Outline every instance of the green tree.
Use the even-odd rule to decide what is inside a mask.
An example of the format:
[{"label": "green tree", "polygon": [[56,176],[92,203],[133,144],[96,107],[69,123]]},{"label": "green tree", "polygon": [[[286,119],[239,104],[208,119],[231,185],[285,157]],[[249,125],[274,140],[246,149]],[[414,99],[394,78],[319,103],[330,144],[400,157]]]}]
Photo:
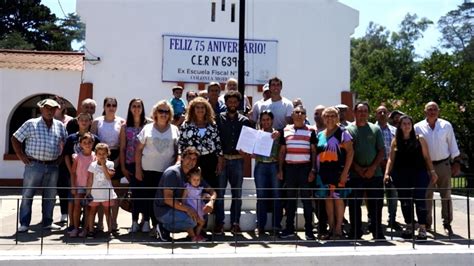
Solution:
[{"label": "green tree", "polygon": [[17,49],[51,50],[64,51],[72,51],[71,42],[76,39],[80,40],[83,39],[84,26],[79,20],[78,15],[70,14],[64,19],[58,19],[55,15],[51,13],[50,9],[36,0],[21,1],[15,0],[2,0],[0,6],[0,44],[0,48]]},{"label": "green tree", "polygon": [[423,37],[423,33],[432,22],[423,18],[408,14],[401,23],[399,31],[391,33],[382,26],[371,23],[368,28],[364,37],[351,40],[351,88],[359,100],[367,100],[372,107],[384,103],[390,108],[397,108],[412,116],[416,122],[424,118],[424,105],[429,101],[436,101],[441,107],[441,117],[450,121],[454,127],[461,151],[469,157],[469,165],[474,166],[474,118],[474,44],[473,33],[474,23],[473,19],[474,9],[474,3],[465,3],[454,10],[449,12],[438,21],[438,26],[443,36],[440,42],[441,47],[449,49],[444,51],[436,50],[425,58],[418,58],[415,52],[414,45],[416,41]]}]

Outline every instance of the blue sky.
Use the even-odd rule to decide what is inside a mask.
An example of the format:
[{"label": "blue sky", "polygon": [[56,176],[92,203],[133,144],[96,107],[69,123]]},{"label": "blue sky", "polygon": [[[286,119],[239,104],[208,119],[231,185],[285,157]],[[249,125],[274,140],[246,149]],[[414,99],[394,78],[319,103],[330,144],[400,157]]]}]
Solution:
[{"label": "blue sky", "polygon": [[[423,39],[419,40],[416,44],[417,53],[421,56],[426,56],[433,47],[439,47],[439,42],[440,34],[436,27],[436,23],[441,16],[445,15],[448,11],[456,9],[458,5],[462,4],[464,0],[338,0],[343,3],[355,9],[359,10],[359,26],[355,31],[353,37],[359,37],[363,36],[370,21],[372,21],[385,27],[391,31],[397,31],[400,23],[407,13],[415,13],[420,17],[425,17],[431,20],[435,23],[425,33]],[[59,17],[64,17],[60,5],[66,14],[75,12],[76,0],[42,0],[42,3],[46,5]]]}]

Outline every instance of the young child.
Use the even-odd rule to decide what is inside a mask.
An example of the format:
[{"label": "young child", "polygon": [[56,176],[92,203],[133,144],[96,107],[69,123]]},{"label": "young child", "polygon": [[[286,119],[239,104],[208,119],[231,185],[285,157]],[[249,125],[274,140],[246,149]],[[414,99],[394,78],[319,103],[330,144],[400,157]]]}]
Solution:
[{"label": "young child", "polygon": [[[214,190],[209,187],[206,182],[202,180],[201,173],[201,169],[198,167],[188,172],[188,182],[184,184],[186,189],[183,194],[183,200],[184,204],[190,207],[195,210],[198,215],[197,225],[194,231],[194,235],[190,234],[192,241],[201,242],[206,240],[201,234],[202,229],[206,222],[205,216],[212,211],[212,207],[214,202],[216,198],[216,194]],[[207,194],[212,195],[206,199],[210,202],[206,203],[204,202],[203,191]]]},{"label": "young child", "polygon": [[[95,216],[98,206],[103,206],[104,212],[107,220],[108,232],[111,232],[112,228],[112,222],[109,208],[115,204],[115,200],[117,196],[113,189],[111,178],[115,175],[114,162],[107,160],[107,159],[110,154],[110,150],[107,144],[103,143],[98,143],[95,149],[96,160],[89,165],[88,172],[88,181],[87,185],[88,189],[87,194],[92,196],[93,200],[89,205],[90,207],[90,212],[88,216],[88,229],[93,229]],[[93,236],[92,230],[88,235]]]},{"label": "young child", "polygon": [[[80,224],[81,206],[81,199],[85,197],[86,193],[86,188],[88,181],[88,170],[89,166],[95,159],[95,154],[92,150],[94,142],[94,138],[91,133],[84,133],[79,139],[79,143],[81,151],[72,155],[73,159],[71,182],[71,193],[73,196],[73,203],[71,212],[73,217],[72,224],[73,229],[67,233],[70,237],[74,237],[78,236]],[[88,230],[91,231],[91,228],[87,228],[87,224],[79,236],[84,237]],[[86,208],[84,208],[84,212],[86,215]],[[87,216],[85,216],[85,221],[87,221]]]},{"label": "young child", "polygon": [[177,125],[177,126],[181,125],[184,121],[184,114],[186,110],[186,106],[184,100],[183,101],[182,96],[183,88],[180,86],[174,86],[172,89],[173,95],[173,99],[172,97],[169,101],[172,106],[174,115],[173,120],[173,124]]}]

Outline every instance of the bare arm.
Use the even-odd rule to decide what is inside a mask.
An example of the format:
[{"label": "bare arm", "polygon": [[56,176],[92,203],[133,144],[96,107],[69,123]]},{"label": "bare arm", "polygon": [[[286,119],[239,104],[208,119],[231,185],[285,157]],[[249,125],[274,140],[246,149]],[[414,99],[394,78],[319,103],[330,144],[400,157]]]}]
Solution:
[{"label": "bare arm", "polygon": [[126,169],[125,164],[125,160],[126,160],[125,156],[126,152],[126,140],[125,125],[122,125],[120,132],[119,139],[120,139],[119,150],[119,157],[120,165],[122,172],[127,179],[130,180],[130,174],[128,170]]},{"label": "bare arm", "polygon": [[387,163],[385,172],[384,177],[384,183],[388,183],[390,179],[390,175],[392,171],[396,153],[396,139],[393,139],[391,143],[391,148],[389,156]]},{"label": "bare arm", "polygon": [[283,166],[285,161],[286,153],[286,145],[281,145],[278,159],[279,165],[279,169],[277,175],[277,176],[279,180],[283,180]]},{"label": "bare arm", "polygon": [[177,210],[182,211],[188,214],[192,219],[196,221],[198,217],[197,213],[191,208],[183,204],[180,200],[181,199],[174,199],[173,196],[173,191],[170,189],[163,189],[163,191],[164,203],[172,208],[176,209]]},{"label": "bare arm", "polygon": [[136,148],[135,155],[135,164],[136,162],[135,176],[137,180],[142,181],[143,179],[142,159],[142,154],[145,144],[143,144],[140,142],[139,142]]},{"label": "bare arm", "polygon": [[98,130],[97,125],[98,127],[98,121],[96,120],[95,119],[92,123],[90,130],[91,133],[97,135],[98,135]]},{"label": "bare arm", "polygon": [[16,137],[12,136],[11,138],[12,146],[18,158],[26,165],[30,164],[30,162],[26,155],[23,151],[22,148],[22,144]]},{"label": "bare arm", "polygon": [[[74,159],[73,163],[70,169],[70,173],[71,187],[71,193],[74,195],[76,195],[76,189],[73,187],[76,187],[77,173],[76,175],[77,168],[77,164],[78,164],[76,159]],[[70,162],[69,163],[70,165]]]},{"label": "bare arm", "polygon": [[340,181],[344,185],[347,181],[349,173],[353,159],[354,154],[353,150],[352,141],[349,141],[344,143],[343,142],[342,146],[346,151],[345,165],[341,174]]}]

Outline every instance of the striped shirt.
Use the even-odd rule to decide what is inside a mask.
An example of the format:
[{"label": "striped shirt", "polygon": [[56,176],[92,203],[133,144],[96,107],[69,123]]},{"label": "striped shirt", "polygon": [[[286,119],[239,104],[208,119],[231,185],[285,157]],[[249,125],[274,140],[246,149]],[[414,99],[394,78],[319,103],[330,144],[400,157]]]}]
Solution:
[{"label": "striped shirt", "polygon": [[283,130],[283,134],[281,135],[280,142],[281,145],[286,145],[286,149],[285,162],[291,164],[311,163],[311,144],[317,145],[317,139],[314,128],[307,125],[301,128],[295,128],[293,124],[286,126]]},{"label": "striped shirt", "polygon": [[65,127],[61,121],[54,119],[51,127],[49,129],[42,117],[28,119],[13,135],[19,142],[25,142],[25,152],[28,157],[43,161],[49,161],[56,160],[59,156],[67,136],[67,133]]}]

